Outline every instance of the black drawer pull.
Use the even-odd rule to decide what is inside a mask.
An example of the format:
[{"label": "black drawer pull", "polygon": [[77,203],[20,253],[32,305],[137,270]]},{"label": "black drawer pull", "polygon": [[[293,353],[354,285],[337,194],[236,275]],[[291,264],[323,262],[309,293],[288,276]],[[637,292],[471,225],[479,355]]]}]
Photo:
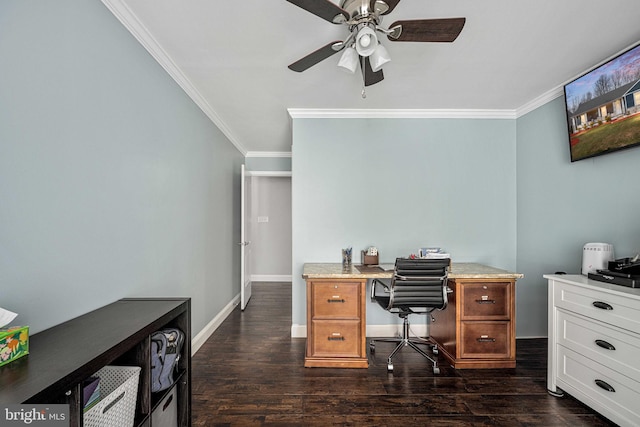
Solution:
[{"label": "black drawer pull", "polygon": [[602,380],[596,379],[595,382],[599,387],[609,392],[615,392],[615,389],[610,385],[606,382]]},{"label": "black drawer pull", "polygon": [[475,300],[476,303],[481,304],[494,304],[497,302],[494,300]]},{"label": "black drawer pull", "polygon": [[483,337],[479,337],[481,338],[477,338],[477,341],[482,343],[483,342],[496,342],[496,340],[495,338]]},{"label": "black drawer pull", "polygon": [[613,310],[613,307],[610,305],[604,302],[599,301],[595,301],[591,304],[595,307],[600,309],[609,310]]},{"label": "black drawer pull", "polygon": [[328,336],[328,341],[344,341],[345,339],[345,338],[341,336],[339,337],[334,337],[330,336],[329,338]]},{"label": "black drawer pull", "polygon": [[615,350],[615,347],[611,344],[603,340],[596,339],[595,342],[597,345],[605,349],[610,350]]},{"label": "black drawer pull", "polygon": [[330,303],[344,303],[346,302],[345,299],[328,299],[327,302]]}]

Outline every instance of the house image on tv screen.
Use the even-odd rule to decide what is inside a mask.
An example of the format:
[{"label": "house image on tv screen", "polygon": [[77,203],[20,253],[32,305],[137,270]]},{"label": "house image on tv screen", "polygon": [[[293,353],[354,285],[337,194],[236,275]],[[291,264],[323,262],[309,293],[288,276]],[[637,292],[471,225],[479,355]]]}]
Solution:
[{"label": "house image on tv screen", "polygon": [[640,111],[640,79],[616,88],[604,94],[581,103],[575,110],[569,112],[569,121],[571,133],[576,133],[595,125],[617,119],[623,116],[631,115]]}]

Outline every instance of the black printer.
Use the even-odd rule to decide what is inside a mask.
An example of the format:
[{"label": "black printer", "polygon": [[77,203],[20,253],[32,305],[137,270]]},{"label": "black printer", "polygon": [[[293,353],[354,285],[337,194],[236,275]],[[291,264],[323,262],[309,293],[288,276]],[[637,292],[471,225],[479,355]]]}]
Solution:
[{"label": "black printer", "polygon": [[637,256],[633,258],[623,258],[608,262],[608,269],[596,270],[596,273],[588,273],[588,277],[594,280],[635,288],[640,287],[640,262]]}]

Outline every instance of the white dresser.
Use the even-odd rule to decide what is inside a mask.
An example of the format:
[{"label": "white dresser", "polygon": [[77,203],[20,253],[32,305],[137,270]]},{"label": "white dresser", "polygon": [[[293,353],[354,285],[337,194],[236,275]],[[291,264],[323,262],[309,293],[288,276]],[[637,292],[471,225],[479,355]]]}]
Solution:
[{"label": "white dresser", "polygon": [[566,392],[621,426],[640,426],[640,290],[591,280],[581,275],[544,275],[548,282],[548,363],[547,386],[551,394],[561,395]]}]

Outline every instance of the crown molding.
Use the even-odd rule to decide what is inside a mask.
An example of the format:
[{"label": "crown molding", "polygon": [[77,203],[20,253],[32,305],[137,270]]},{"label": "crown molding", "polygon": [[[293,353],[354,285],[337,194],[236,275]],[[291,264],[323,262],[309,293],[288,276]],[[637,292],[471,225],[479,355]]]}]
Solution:
[{"label": "crown molding", "polygon": [[540,107],[546,104],[559,97],[564,95],[564,86],[560,86],[549,91],[528,102],[516,110],[516,118],[519,118]]},{"label": "crown molding", "polygon": [[461,119],[517,119],[565,94],[562,85],[539,96],[514,110],[508,109],[397,109],[373,109],[369,110],[359,109],[314,109],[292,108],[288,109],[289,116],[294,119],[307,118],[438,118]]},{"label": "crown molding", "polygon": [[[564,95],[563,84],[539,96],[516,109],[319,109],[291,108],[287,110],[291,118],[297,119],[312,118],[343,118],[347,119],[362,118],[382,118],[449,119],[493,119],[510,120],[519,118],[559,97]],[[291,157],[291,152],[248,152],[229,128],[181,70],[130,9],[122,0],[100,0],[107,8],[151,55],[230,141],[244,157]],[[620,51],[627,51],[629,47]]]},{"label": "crown molding", "polygon": [[[245,172],[247,176],[260,177],[292,177],[292,172],[290,171],[247,171]],[[287,281],[285,280],[277,280],[280,281]]]},{"label": "crown molding", "polygon": [[248,157],[267,158],[291,158],[293,153],[289,152],[279,152],[257,151],[250,151],[245,154],[245,157],[250,158]]},{"label": "crown molding", "polygon": [[288,112],[290,116],[295,119],[304,118],[419,118],[472,119],[516,119],[516,110],[500,109],[501,110],[480,109],[476,110],[470,109],[299,109],[289,108]]},{"label": "crown molding", "polygon": [[639,43],[635,42],[601,61],[592,67],[570,78],[557,87],[541,95],[527,103],[517,109],[517,116],[518,118],[534,110],[559,97],[564,95],[564,86],[599,67],[617,57],[639,45]]},{"label": "crown molding", "polygon": [[247,151],[239,142],[231,130],[217,114],[211,106],[179,68],[150,33],[144,25],[138,19],[128,6],[120,0],[100,0],[124,26],[152,56],[187,94],[240,152],[245,155]]}]

